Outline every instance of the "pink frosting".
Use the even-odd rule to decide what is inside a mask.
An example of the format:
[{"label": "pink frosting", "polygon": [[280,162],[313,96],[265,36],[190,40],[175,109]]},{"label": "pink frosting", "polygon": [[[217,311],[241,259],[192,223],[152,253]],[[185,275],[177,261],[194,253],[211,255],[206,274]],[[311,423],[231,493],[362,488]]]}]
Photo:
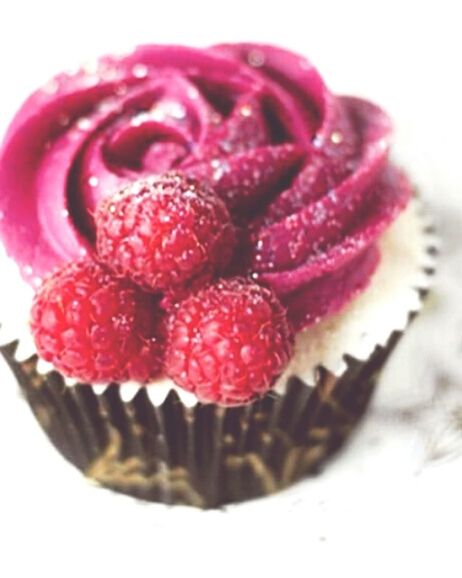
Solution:
[{"label": "pink frosting", "polygon": [[366,287],[378,261],[377,239],[405,206],[412,193],[407,178],[387,161],[391,128],[388,117],[380,108],[361,99],[333,96],[312,64],[299,56],[272,46],[242,44],[216,46],[205,50],[174,46],[141,46],[127,56],[101,58],[93,70],[59,75],[26,101],[10,125],[0,151],[0,232],[8,252],[20,265],[27,281],[34,282],[63,261],[75,259],[93,250],[94,235],[93,212],[99,200],[130,181],[174,168],[206,181],[225,200],[244,236],[236,268],[273,287],[286,305],[297,329],[336,311]]}]

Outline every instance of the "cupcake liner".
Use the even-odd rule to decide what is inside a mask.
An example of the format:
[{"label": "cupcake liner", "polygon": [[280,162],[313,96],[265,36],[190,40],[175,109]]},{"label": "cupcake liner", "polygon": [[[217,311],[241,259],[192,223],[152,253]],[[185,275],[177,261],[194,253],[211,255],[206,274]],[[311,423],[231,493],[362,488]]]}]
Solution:
[{"label": "cupcake liner", "polygon": [[430,226],[422,216],[419,204],[415,200],[381,240],[382,262],[369,288],[342,312],[297,335],[295,356],[273,390],[260,399],[246,406],[229,408],[199,403],[195,396],[176,387],[168,380],[142,387],[133,383],[92,386],[66,379],[37,357],[26,324],[14,334],[12,320],[29,309],[21,306],[9,319],[6,309],[0,333],[0,350],[18,379],[23,393],[36,417],[57,449],[90,479],[106,487],[143,499],[171,504],[179,503],[208,508],[270,494],[321,468],[327,459],[343,444],[363,413],[385,362],[402,335],[409,321],[419,309],[431,278],[436,242]]},{"label": "cupcake liner", "polygon": [[113,384],[99,396],[87,385],[65,386],[62,376],[54,371],[44,376],[36,371],[37,357],[18,363],[14,357],[16,344],[1,347],[1,351],[18,379],[23,393],[36,417],[57,449],[90,479],[108,488],[147,500],[171,504],[179,503],[208,508],[274,493],[310,473],[318,472],[327,458],[341,446],[363,413],[372,392],[378,373],[401,335],[396,332],[385,347],[378,347],[367,362],[348,359],[348,368],[340,378],[323,369],[319,369],[316,387],[308,386],[296,378],[290,379],[285,395],[270,392],[261,399],[246,406],[229,408],[200,404],[190,407],[184,405],[175,391],[171,391],[161,405],[155,406],[150,402],[145,389],[140,389],[131,401],[122,401],[119,385]]}]

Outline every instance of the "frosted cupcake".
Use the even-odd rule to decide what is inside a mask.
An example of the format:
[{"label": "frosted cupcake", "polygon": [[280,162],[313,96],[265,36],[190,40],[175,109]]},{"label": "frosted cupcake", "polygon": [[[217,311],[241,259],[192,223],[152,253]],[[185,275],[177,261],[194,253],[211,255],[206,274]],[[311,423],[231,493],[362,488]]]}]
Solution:
[{"label": "frosted cupcake", "polygon": [[211,507],[272,493],[317,470],[343,442],[364,411],[384,363],[421,303],[432,267],[432,238],[405,174],[388,161],[391,125],[383,110],[361,99],[333,96],[309,61],[271,45],[222,45],[204,50],[172,46],[144,46],[123,57],[106,57],[76,74],[61,74],[29,98],[11,123],[0,152],[0,231],[7,255],[4,266],[18,299],[13,310],[5,298],[0,309],[2,350],[37,418],[57,448],[89,478],[107,487],[149,500]]}]

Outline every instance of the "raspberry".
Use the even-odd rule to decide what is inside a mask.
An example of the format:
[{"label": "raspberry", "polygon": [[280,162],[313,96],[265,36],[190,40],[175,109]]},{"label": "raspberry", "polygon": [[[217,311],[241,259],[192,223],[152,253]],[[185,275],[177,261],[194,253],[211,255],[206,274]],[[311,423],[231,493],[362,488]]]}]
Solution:
[{"label": "raspberry", "polygon": [[235,234],[226,206],[213,192],[199,184],[197,180],[172,173],[155,177],[132,184],[101,203],[96,211],[97,249],[99,259],[119,275],[128,277],[145,288],[155,291],[171,290],[192,282],[199,277],[209,276],[224,269],[231,257],[235,240]]},{"label": "raspberry", "polygon": [[165,368],[167,374],[180,386],[195,393],[201,401],[231,405],[242,404],[267,391],[284,368],[292,352],[293,336],[283,308],[272,291],[243,278],[233,278],[208,286],[180,303],[169,318]]},{"label": "raspberry", "polygon": [[102,266],[90,260],[67,263],[46,279],[35,296],[31,314],[31,328],[39,355],[64,374],[91,383],[132,380],[146,382],[161,372],[163,343],[162,335],[162,319],[153,296],[140,290],[128,280],[117,279]]}]

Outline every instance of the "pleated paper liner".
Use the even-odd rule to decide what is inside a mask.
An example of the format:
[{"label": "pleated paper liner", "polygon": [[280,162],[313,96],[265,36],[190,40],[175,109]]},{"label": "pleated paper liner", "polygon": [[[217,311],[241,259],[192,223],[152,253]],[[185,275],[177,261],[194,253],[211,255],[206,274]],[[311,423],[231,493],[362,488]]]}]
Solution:
[{"label": "pleated paper liner", "polygon": [[271,494],[310,474],[319,472],[325,462],[344,442],[364,412],[380,370],[402,334],[395,332],[385,347],[378,347],[367,362],[347,359],[348,368],[339,379],[324,369],[318,370],[318,378],[314,387],[308,386],[295,377],[289,380],[285,395],[270,393],[250,405],[232,408],[198,404],[192,407],[184,406],[175,392],[171,391],[163,403],[156,408],[149,400],[144,388],[129,402],[122,402],[118,385],[110,385],[102,395],[96,395],[90,386],[83,384],[67,387],[59,373],[39,374],[36,370],[37,356],[23,362],[14,361],[15,343],[0,349],[18,379],[23,393],[36,417],[54,445],[65,457],[89,478],[111,489],[147,500],[173,504],[179,503],[209,508]]}]

